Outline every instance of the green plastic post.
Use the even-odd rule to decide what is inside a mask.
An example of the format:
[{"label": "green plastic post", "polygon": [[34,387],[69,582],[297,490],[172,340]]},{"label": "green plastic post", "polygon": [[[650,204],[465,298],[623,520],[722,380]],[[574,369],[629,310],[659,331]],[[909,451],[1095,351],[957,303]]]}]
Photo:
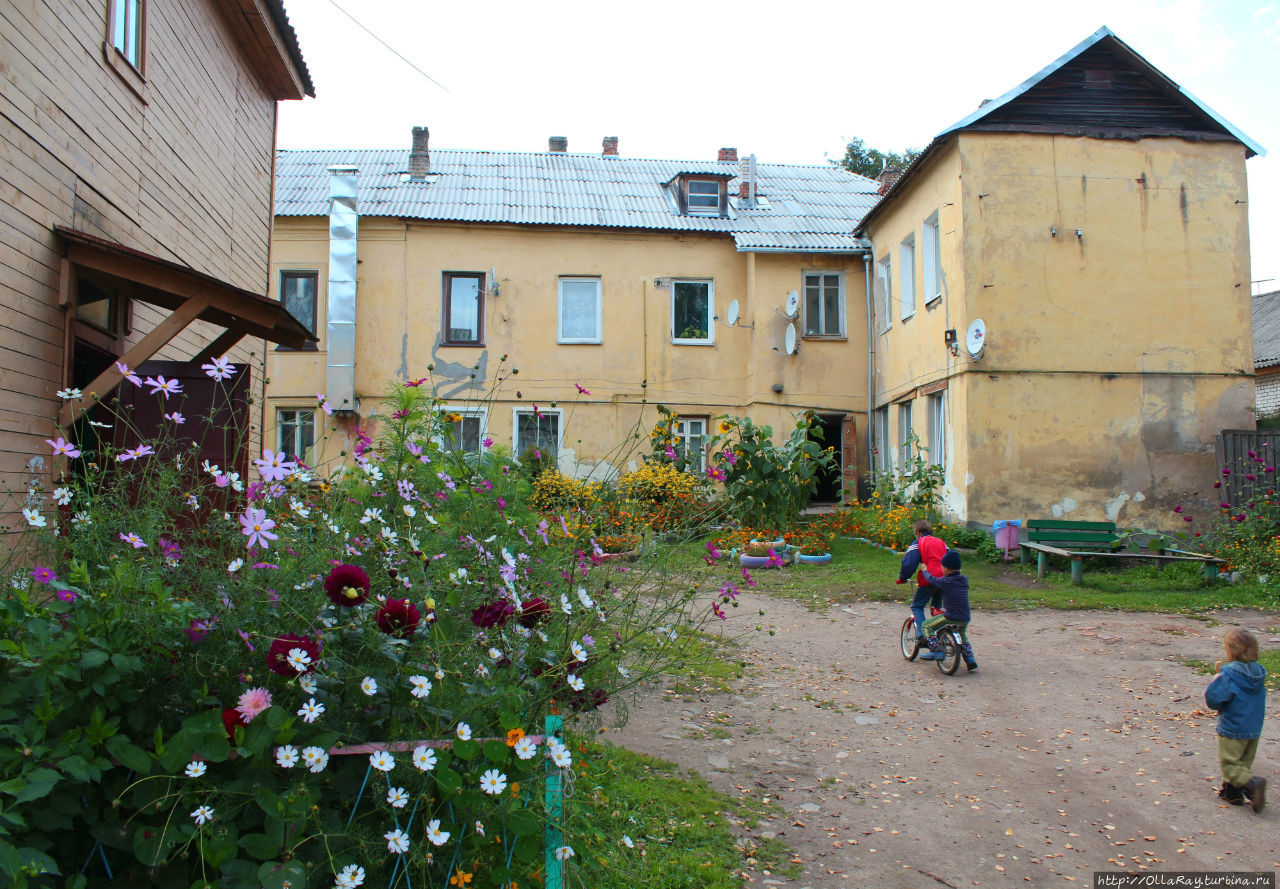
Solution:
[{"label": "green plastic post", "polygon": [[1037,579],[1043,580],[1046,573],[1048,562],[1048,554],[1042,551],[1037,552]]},{"label": "green plastic post", "polygon": [[[547,815],[547,826],[545,834],[545,866],[546,876],[545,889],[563,889],[563,862],[557,858],[556,851],[564,844],[561,830],[564,800],[561,770],[549,760],[545,788],[545,804]],[[562,717],[555,715],[545,716],[544,731],[547,741],[560,730],[562,725]]]},{"label": "green plastic post", "polygon": [[1077,557],[1072,560],[1071,565],[1071,580],[1073,585],[1080,586],[1083,584],[1083,560]]}]

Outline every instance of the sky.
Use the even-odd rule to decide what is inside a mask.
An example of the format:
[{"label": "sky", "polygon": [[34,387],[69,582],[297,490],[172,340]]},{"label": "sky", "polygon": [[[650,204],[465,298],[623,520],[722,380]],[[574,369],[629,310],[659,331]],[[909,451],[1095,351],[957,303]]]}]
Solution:
[{"label": "sky", "polygon": [[1253,293],[1280,290],[1280,0],[1082,0],[1061,4],[982,0],[877,4],[847,0],[792,0],[786,4],[656,0],[639,5],[561,0],[551,4],[496,0],[284,0],[316,88],[317,98],[280,104],[278,143],[281,148],[409,148],[412,126],[429,126],[431,148],[546,152],[548,136],[566,136],[570,152],[599,152],[604,136],[618,136],[620,154],[631,157],[714,160],[721,146],[768,163],[819,164],[841,156],[851,138],[888,152],[924,146],[940,131],[1031,76],[1103,26],[1269,153],[1247,161]]}]

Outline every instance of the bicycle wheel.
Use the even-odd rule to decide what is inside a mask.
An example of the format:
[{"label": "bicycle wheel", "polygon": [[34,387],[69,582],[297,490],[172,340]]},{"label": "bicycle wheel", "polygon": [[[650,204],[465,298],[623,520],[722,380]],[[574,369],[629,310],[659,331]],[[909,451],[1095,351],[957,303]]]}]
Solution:
[{"label": "bicycle wheel", "polygon": [[902,625],[900,642],[901,646],[901,652],[904,658],[909,661],[913,661],[917,656],[920,650],[916,643],[917,636],[915,628],[914,616],[908,616]]},{"label": "bicycle wheel", "polygon": [[936,661],[939,671],[946,675],[954,675],[957,671],[962,658],[961,643],[957,634],[951,630],[943,630],[938,637],[943,649],[943,658]]}]

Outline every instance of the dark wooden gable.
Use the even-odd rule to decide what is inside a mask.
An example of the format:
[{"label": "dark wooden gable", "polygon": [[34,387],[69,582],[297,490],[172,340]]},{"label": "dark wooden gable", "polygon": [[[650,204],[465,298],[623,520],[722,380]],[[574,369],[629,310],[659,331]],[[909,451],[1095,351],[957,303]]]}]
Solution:
[{"label": "dark wooden gable", "polygon": [[1174,84],[1144,69],[1111,40],[1102,40],[1016,97],[963,129],[1065,133],[1115,138],[1165,135],[1199,139],[1235,139],[1226,129],[1179,92]]}]

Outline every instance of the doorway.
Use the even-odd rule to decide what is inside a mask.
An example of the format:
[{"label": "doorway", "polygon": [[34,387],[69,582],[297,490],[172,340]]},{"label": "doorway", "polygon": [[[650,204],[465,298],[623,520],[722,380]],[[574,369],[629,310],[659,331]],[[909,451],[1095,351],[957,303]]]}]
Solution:
[{"label": "doorway", "polygon": [[835,458],[835,463],[830,469],[819,472],[815,480],[809,503],[817,505],[830,505],[837,504],[842,500],[844,448],[843,436],[844,416],[839,414],[825,415],[816,415],[809,432],[809,438],[825,450],[830,448]]}]

